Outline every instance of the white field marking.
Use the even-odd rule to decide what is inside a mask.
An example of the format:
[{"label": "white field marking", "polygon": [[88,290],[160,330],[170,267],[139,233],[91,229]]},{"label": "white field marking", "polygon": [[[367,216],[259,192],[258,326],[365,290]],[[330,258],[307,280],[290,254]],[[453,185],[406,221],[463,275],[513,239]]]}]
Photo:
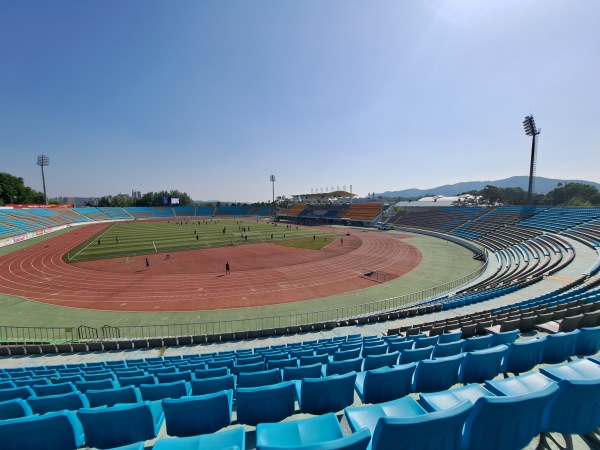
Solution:
[{"label": "white field marking", "polygon": [[[83,251],[89,247],[94,241],[91,241],[91,242],[74,255],[73,256],[72,258],[69,258],[69,261],[76,257]],[[102,239],[100,238],[113,227],[114,227],[115,224],[113,224],[104,231],[98,238],[98,239]]]}]

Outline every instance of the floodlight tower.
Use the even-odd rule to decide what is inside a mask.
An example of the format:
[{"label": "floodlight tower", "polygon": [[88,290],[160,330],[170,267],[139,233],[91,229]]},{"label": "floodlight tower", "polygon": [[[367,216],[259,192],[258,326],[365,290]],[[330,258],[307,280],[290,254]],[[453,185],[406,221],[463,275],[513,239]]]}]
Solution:
[{"label": "floodlight tower", "polygon": [[541,133],[541,129],[537,129],[535,123],[533,115],[528,115],[523,122],[525,134],[532,137],[532,144],[531,153],[530,168],[529,181],[527,202],[530,206],[532,202],[532,197],[534,186],[535,180],[534,182],[535,177],[537,136]]},{"label": "floodlight tower", "polygon": [[41,166],[41,170],[43,183],[43,187],[45,204],[47,205],[48,203],[47,195],[46,190],[44,172],[44,166],[48,166],[49,164],[49,157],[45,155],[39,155],[37,159],[37,166]]},{"label": "floodlight tower", "polygon": [[272,184],[272,208],[275,209],[275,203],[274,188],[274,184],[276,180],[276,179],[275,175],[270,175],[270,180]]}]

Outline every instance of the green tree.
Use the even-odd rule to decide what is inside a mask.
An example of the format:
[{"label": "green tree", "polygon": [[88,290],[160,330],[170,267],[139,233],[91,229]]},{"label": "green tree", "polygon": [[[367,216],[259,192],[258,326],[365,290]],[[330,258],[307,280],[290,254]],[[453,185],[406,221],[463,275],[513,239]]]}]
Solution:
[{"label": "green tree", "polygon": [[547,194],[544,199],[544,203],[556,206],[600,206],[600,193],[596,187],[580,183],[569,183],[563,186],[559,186]]},{"label": "green tree", "polygon": [[7,173],[0,173],[0,205],[5,205],[10,203],[33,204],[44,204],[45,200],[44,199],[43,193],[34,190],[29,187],[25,186],[23,178],[17,177]]}]

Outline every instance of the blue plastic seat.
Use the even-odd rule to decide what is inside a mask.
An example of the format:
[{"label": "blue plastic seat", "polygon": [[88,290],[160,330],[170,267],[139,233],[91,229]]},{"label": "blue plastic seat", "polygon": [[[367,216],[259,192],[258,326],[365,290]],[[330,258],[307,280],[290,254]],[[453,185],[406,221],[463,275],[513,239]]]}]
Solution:
[{"label": "blue plastic seat", "polygon": [[153,450],[196,450],[200,449],[245,450],[245,431],[243,427],[238,427],[210,434],[190,437],[176,438],[164,438],[157,440],[153,447]]},{"label": "blue plastic seat", "polygon": [[312,414],[323,414],[329,412],[337,412],[352,404],[354,400],[354,385],[356,378],[356,372],[352,372],[340,375],[333,375],[322,378],[309,379],[305,379],[296,382],[296,389],[298,401],[301,412]]},{"label": "blue plastic seat", "polygon": [[439,340],[439,335],[434,336],[424,337],[417,339],[414,340],[414,348],[417,349],[433,346],[437,345]]},{"label": "blue plastic seat", "polygon": [[147,385],[143,384],[139,386],[139,389],[142,400],[149,401],[156,401],[168,398],[180,398],[186,396],[191,395],[191,389],[190,384],[184,381],[176,381],[171,383],[149,384]]},{"label": "blue plastic seat", "polygon": [[226,367],[219,367],[215,368],[211,368],[203,370],[198,370],[194,371],[195,379],[201,379],[219,377],[230,374],[230,370]]},{"label": "blue plastic seat", "polygon": [[120,403],[137,403],[141,401],[141,396],[137,387],[131,386],[124,387],[119,387],[110,389],[96,390],[88,390],[84,393],[89,402],[91,408],[102,406],[113,406]]},{"label": "blue plastic seat", "polygon": [[368,446],[371,437],[369,431],[365,428],[345,437],[337,418],[332,412],[323,415],[300,420],[289,421],[272,424],[258,424],[256,428],[256,449],[261,450],[278,450],[291,449],[314,450],[365,450]]},{"label": "blue plastic seat", "polygon": [[581,359],[558,365],[540,368],[540,372],[546,376],[556,381],[559,381],[564,379],[571,380],[581,380],[600,379],[600,366],[592,361],[585,359]]},{"label": "blue plastic seat", "polygon": [[268,362],[267,364],[267,368],[270,369],[282,369],[286,367],[297,367],[299,362],[297,358],[287,358],[289,359],[273,360]]},{"label": "blue plastic seat", "polygon": [[461,353],[464,342],[461,340],[452,342],[444,343],[439,343],[434,346],[432,357],[437,358],[456,355]]},{"label": "blue plastic seat", "polygon": [[144,401],[134,404],[120,404],[108,407],[92,408],[82,408],[76,413],[83,426],[86,446],[104,449],[126,445],[155,438],[158,434],[164,419],[164,415],[160,402],[153,402]]},{"label": "blue plastic seat", "polygon": [[415,343],[411,340],[405,341],[407,340],[403,341],[393,341],[388,343],[388,352],[403,351],[403,350],[412,349]]},{"label": "blue plastic seat", "polygon": [[[541,427],[542,432],[538,448],[550,448],[547,441],[555,441],[554,437],[549,434],[553,432],[562,433],[567,447],[573,449],[572,434],[578,434],[582,435],[594,432],[600,425],[600,374],[592,368],[584,366],[588,370],[582,370],[581,364],[578,370],[571,370],[568,363],[563,365],[552,373],[556,380],[549,378],[542,373],[532,372],[515,377],[502,380],[496,380],[485,383],[489,390],[499,395],[513,396],[539,391],[550,385],[558,383],[558,390],[549,400],[544,409]],[[582,379],[589,375],[590,379]]]},{"label": "blue plastic seat", "polygon": [[50,395],[62,394],[72,392],[77,392],[76,386],[72,383],[60,383],[62,384],[57,384],[37,385],[31,386],[32,390],[34,391],[35,395],[39,397],[43,396]]},{"label": "blue plastic seat", "polygon": [[398,365],[388,369],[388,367],[357,373],[355,384],[355,389],[359,397],[363,403],[379,403],[394,400],[404,396],[411,392],[413,376],[417,363],[411,363],[404,365]]},{"label": "blue plastic seat", "polygon": [[268,385],[280,383],[282,380],[281,375],[281,371],[275,368],[273,369],[256,372],[243,372],[238,374],[237,378],[238,388],[255,387]]},{"label": "blue plastic seat", "polygon": [[327,364],[329,360],[329,355],[327,354],[314,354],[316,355],[308,356],[301,356],[300,359],[300,364],[301,366],[318,364]]},{"label": "blue plastic seat", "polygon": [[585,327],[579,329],[579,333],[575,345],[574,354],[578,356],[591,356],[600,352],[600,325],[595,327]]},{"label": "blue plastic seat", "polygon": [[420,402],[427,411],[440,411],[449,409],[455,407],[466,400],[473,404],[480,398],[484,396],[493,396],[493,393],[479,384],[475,383],[453,389],[450,389],[433,393],[424,393],[420,395]]},{"label": "blue plastic seat", "polygon": [[109,379],[97,381],[79,381],[74,383],[76,389],[80,392],[85,393],[89,390],[100,390],[111,389],[119,387],[116,381]]},{"label": "blue plastic seat", "polygon": [[465,339],[463,345],[462,352],[468,352],[485,349],[489,348],[493,338],[493,334],[488,334],[490,335],[486,335],[478,337],[473,337]]},{"label": "blue plastic seat", "polygon": [[234,375],[237,375],[243,372],[257,372],[262,371],[266,368],[263,362],[257,362],[259,363],[255,363],[243,365],[234,365],[231,371]]},{"label": "blue plastic seat", "polygon": [[235,376],[231,374],[211,378],[192,380],[190,383],[192,395],[202,395],[214,393],[225,390],[232,390],[235,397],[236,380]]},{"label": "blue plastic seat", "polygon": [[464,384],[473,383],[479,383],[495,378],[502,370],[503,364],[503,360],[508,350],[507,345],[501,345],[490,348],[466,353],[461,366],[459,374],[459,381]]},{"label": "blue plastic seat", "polygon": [[357,358],[361,356],[361,347],[353,349],[343,351],[343,350],[338,351],[331,355],[329,359],[331,361],[340,361],[349,360]]},{"label": "blue plastic seat", "polygon": [[52,412],[66,410],[76,411],[81,408],[89,407],[89,403],[85,395],[79,392],[70,392],[62,394],[51,395],[40,397],[30,397],[27,402],[35,414],[44,414],[48,412]]},{"label": "blue plastic seat", "polygon": [[317,364],[294,367],[284,367],[282,373],[283,371],[283,381],[301,380],[305,378],[318,378],[322,376],[322,364],[318,363]]},{"label": "blue plastic seat", "polygon": [[295,406],[295,392],[294,383],[290,381],[273,385],[251,388],[242,388],[238,389],[236,394],[237,412],[237,422],[254,426],[259,423],[272,422],[278,422],[294,414]]},{"label": "blue plastic seat", "polygon": [[438,345],[439,344],[443,344],[460,341],[462,336],[462,331],[460,330],[456,330],[458,331],[454,331],[447,333],[446,333],[439,335]]},{"label": "blue plastic seat", "polygon": [[93,373],[86,373],[82,375],[83,380],[85,381],[89,381],[110,380],[116,380],[116,377],[112,371],[105,371],[107,372],[101,371],[103,372]]},{"label": "blue plastic seat", "polygon": [[465,424],[462,441],[463,450],[498,449],[519,449],[524,447],[536,436],[541,432],[542,418],[545,406],[558,389],[557,385],[550,385],[539,391],[527,394],[514,396],[482,396],[476,402]]},{"label": "blue plastic seat", "polygon": [[386,354],[388,351],[388,344],[384,342],[384,343],[377,345],[370,346],[364,345],[362,351],[361,355],[363,358],[368,356],[375,355],[379,355]]},{"label": "blue plastic seat", "polygon": [[540,363],[549,364],[557,364],[568,360],[572,356],[574,355],[576,342],[580,333],[580,330],[576,330],[571,332],[561,332],[546,336],[546,342],[541,354]]},{"label": "blue plastic seat", "polygon": [[400,353],[399,364],[407,364],[413,362],[418,362],[427,359],[431,359],[433,353],[434,347],[433,345],[420,348],[416,348],[404,350]]},{"label": "blue plastic seat", "polygon": [[232,357],[227,359],[219,359],[207,362],[207,369],[222,368],[226,368],[230,370],[230,372],[233,368],[235,361]]},{"label": "blue plastic seat", "polygon": [[1,402],[0,403],[0,421],[3,420],[18,418],[28,416],[33,414],[33,412],[26,400],[20,399],[13,399]]},{"label": "blue plastic seat", "polygon": [[363,362],[363,366],[362,370],[365,371],[372,370],[384,367],[392,367],[398,363],[400,353],[397,351],[393,352],[379,355],[370,355],[365,357]]},{"label": "blue plastic seat", "polygon": [[167,432],[169,436],[185,437],[215,432],[231,424],[232,412],[233,390],[227,390],[212,394],[183,397],[179,399],[166,399],[162,400],[162,407],[164,412]]},{"label": "blue plastic seat", "polygon": [[372,436],[370,448],[374,450],[394,450],[399,448],[416,449],[430,449],[453,450],[460,447],[461,431],[472,406],[470,402],[464,401],[447,410],[436,412],[428,412],[411,397],[406,397],[392,401],[368,406],[346,408],[345,415],[352,431],[367,428]]},{"label": "blue plastic seat", "polygon": [[496,333],[492,334],[492,339],[490,347],[493,347],[504,344],[509,344],[516,341],[519,336],[520,331],[517,329],[509,331]]},{"label": "blue plastic seat", "polygon": [[358,372],[362,370],[363,358],[359,357],[354,359],[342,361],[332,361],[326,364],[323,368],[323,374],[327,376],[333,375],[337,374],[340,375],[352,372]]},{"label": "blue plastic seat", "polygon": [[466,354],[455,355],[431,360],[423,360],[418,363],[415,372],[412,390],[415,392],[435,392],[444,390],[450,388],[458,382],[459,376],[459,370]]},{"label": "blue plastic seat", "polygon": [[546,337],[539,339],[532,339],[524,341],[515,342],[508,345],[508,350],[505,357],[503,371],[505,374],[510,373],[517,375],[532,370],[540,361],[541,355],[546,342]]},{"label": "blue plastic seat", "polygon": [[121,387],[128,386],[133,386],[138,387],[142,384],[156,384],[157,380],[154,375],[146,374],[146,375],[130,377],[123,377],[119,378],[118,382]]},{"label": "blue plastic seat", "polygon": [[0,390],[0,401],[3,401],[15,399],[26,399],[30,397],[35,395],[35,394],[32,388],[28,386],[20,386],[22,387],[9,388]]},{"label": "blue plastic seat", "polygon": [[183,381],[190,382],[194,379],[193,372],[185,370],[186,371],[181,371],[173,373],[157,374],[156,376],[158,383],[168,383],[176,381]]},{"label": "blue plastic seat", "polygon": [[84,433],[82,425],[75,414],[70,411],[62,411],[39,415],[35,415],[0,421],[0,449],[5,450],[74,450],[82,446],[84,442]]}]

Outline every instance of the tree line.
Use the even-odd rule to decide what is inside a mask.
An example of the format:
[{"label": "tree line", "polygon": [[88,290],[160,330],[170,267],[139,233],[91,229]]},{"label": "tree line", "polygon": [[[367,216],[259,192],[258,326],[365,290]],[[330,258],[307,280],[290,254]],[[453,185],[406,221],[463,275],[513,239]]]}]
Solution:
[{"label": "tree line", "polygon": [[[600,206],[600,193],[596,187],[590,185],[579,183],[568,183],[564,185],[561,182],[556,188],[546,194],[532,194],[532,204],[542,206],[576,206],[583,207]],[[521,188],[500,188],[488,185],[479,191],[472,191],[463,193],[481,197],[484,204],[491,205],[501,204],[510,205],[527,205],[527,191]]]}]

